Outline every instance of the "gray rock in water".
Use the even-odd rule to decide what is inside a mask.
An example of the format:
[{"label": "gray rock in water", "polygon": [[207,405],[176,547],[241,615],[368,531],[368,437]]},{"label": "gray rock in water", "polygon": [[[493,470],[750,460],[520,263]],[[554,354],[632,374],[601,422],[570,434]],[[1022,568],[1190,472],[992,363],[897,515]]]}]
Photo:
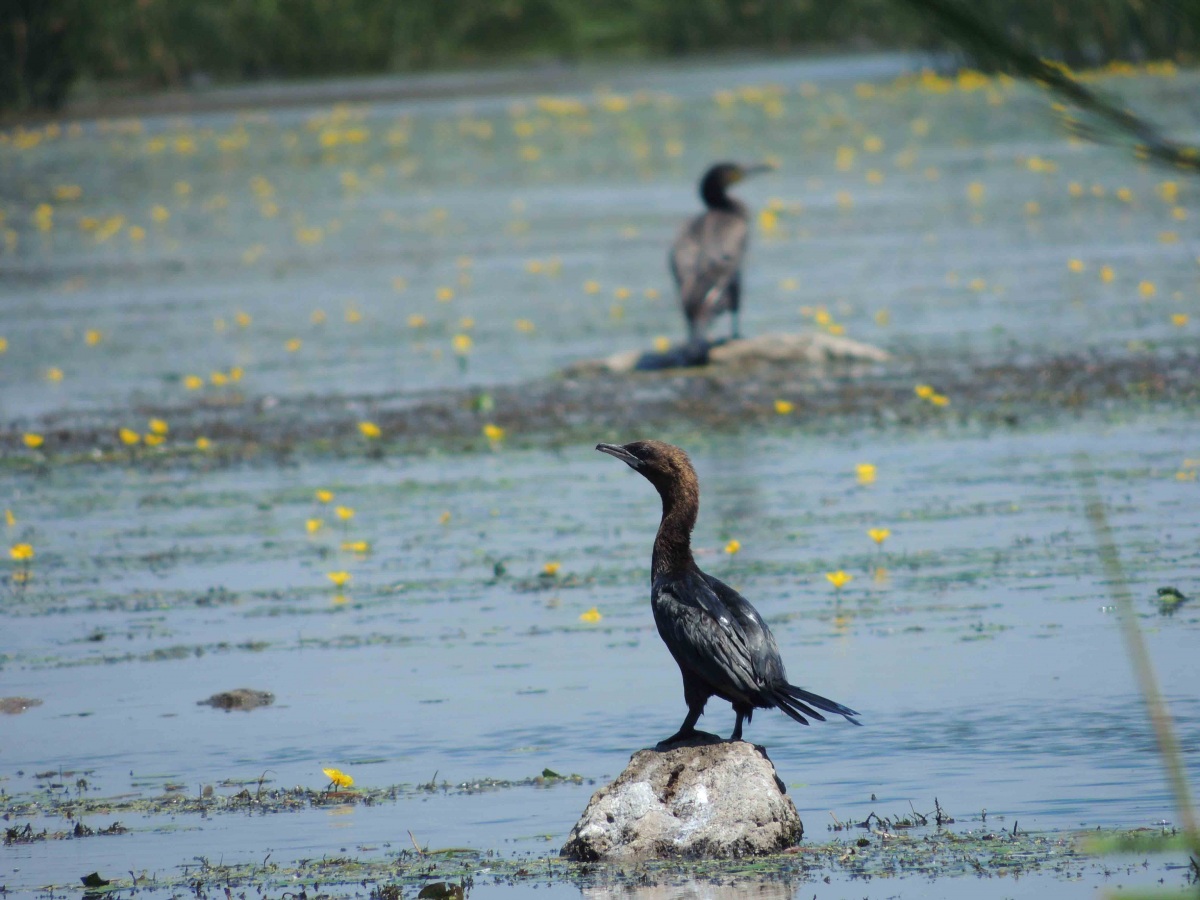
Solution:
[{"label": "gray rock in water", "polygon": [[726,742],[714,737],[662,749],[644,749],[634,754],[625,770],[614,782],[596,792],[560,852],[565,857],[583,861],[681,857],[737,857],[777,852],[797,843],[804,834],[801,820],[763,747],[744,742]]}]

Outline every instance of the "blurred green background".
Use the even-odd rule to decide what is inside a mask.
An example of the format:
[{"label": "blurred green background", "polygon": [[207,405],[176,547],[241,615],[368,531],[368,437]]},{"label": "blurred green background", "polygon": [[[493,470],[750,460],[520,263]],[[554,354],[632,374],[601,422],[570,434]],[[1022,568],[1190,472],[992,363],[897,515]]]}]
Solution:
[{"label": "blurred green background", "polygon": [[[0,108],[21,111],[58,108],[76,87],[127,91],[273,79],[402,72],[515,63],[660,58],[741,52],[772,53],[904,48],[949,49],[929,20],[901,0],[396,0],[0,0]],[[1200,0],[976,0],[967,7],[1037,53],[1078,67],[1118,60],[1172,59],[1185,64],[1196,56]]]}]

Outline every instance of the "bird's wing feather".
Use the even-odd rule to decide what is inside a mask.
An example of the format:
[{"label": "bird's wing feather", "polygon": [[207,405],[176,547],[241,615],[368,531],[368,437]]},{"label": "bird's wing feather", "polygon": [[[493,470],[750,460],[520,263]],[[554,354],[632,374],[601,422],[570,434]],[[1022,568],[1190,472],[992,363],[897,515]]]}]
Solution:
[{"label": "bird's wing feather", "polygon": [[785,668],[781,659],[776,642],[769,628],[753,605],[734,589],[713,576],[701,572],[703,578],[726,609],[730,611],[746,636],[747,647],[755,674],[762,685],[787,684]]},{"label": "bird's wing feather", "polygon": [[681,667],[726,694],[749,696],[757,693],[759,687],[747,636],[737,616],[727,608],[705,579],[701,576],[665,578],[655,582],[652,592],[652,603],[660,635]]},{"label": "bird's wing feather", "polygon": [[711,210],[694,219],[684,228],[673,246],[670,259],[672,272],[679,287],[681,304],[689,320],[698,320],[703,323],[724,308],[721,304],[742,263],[748,239],[748,225],[743,214],[718,210]]}]

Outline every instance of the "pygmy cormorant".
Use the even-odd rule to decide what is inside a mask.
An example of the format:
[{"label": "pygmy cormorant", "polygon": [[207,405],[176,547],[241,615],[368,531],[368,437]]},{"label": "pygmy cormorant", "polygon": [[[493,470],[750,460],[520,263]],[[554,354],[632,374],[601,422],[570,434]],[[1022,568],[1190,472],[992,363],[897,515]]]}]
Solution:
[{"label": "pygmy cormorant", "polygon": [[740,337],[738,316],[740,307],[740,270],[747,246],[749,231],[749,212],[744,204],[726,192],[732,185],[753,174],[773,170],[774,166],[767,164],[745,166],[724,161],[712,166],[700,181],[700,195],[708,210],[690,221],[679,234],[670,251],[669,265],[679,291],[681,305],[687,322],[689,343],[704,342],[712,320],[722,312],[729,311],[732,319],[732,338]]},{"label": "pygmy cormorant", "polygon": [[709,698],[715,696],[731,702],[737,717],[731,740],[741,740],[743,721],[750,722],[754,708],[778,708],[800,724],[809,724],[805,716],[825,721],[817,709],[843,716],[857,726],[856,711],[789,683],[773,634],[752,605],[735,590],[697,567],[690,550],[690,537],[698,515],[699,491],[697,476],[685,452],[671,444],[650,440],[618,445],[599,443],[595,449],[620,459],[652,483],[662,498],[663,511],[652,554],[651,603],[658,631],[681,670],[688,713],[678,733],[660,743],[667,744],[691,737]]}]

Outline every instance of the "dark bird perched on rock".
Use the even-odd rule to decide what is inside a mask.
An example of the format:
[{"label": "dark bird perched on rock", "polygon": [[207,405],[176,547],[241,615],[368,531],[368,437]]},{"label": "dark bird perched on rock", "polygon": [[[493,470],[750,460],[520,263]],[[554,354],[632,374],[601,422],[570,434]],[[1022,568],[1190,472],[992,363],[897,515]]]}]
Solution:
[{"label": "dark bird perched on rock", "polygon": [[700,195],[708,210],[689,221],[670,250],[669,265],[680,294],[680,300],[687,323],[689,344],[706,343],[710,322],[719,314],[727,311],[731,313],[733,338],[740,337],[738,318],[741,292],[740,271],[749,236],[749,213],[744,203],[726,193],[731,186],[751,175],[774,170],[770,164],[744,165],[725,162],[712,166],[700,181]]},{"label": "dark bird perched on rock", "polygon": [[806,716],[825,721],[818,710],[841,715],[857,726],[856,711],[789,683],[773,634],[752,605],[735,590],[697,567],[690,550],[690,538],[699,510],[699,490],[697,476],[686,454],[679,447],[652,440],[619,445],[599,443],[595,449],[620,459],[652,483],[662,498],[663,512],[652,553],[651,604],[658,631],[681,670],[688,713],[678,733],[660,743],[669,744],[698,735],[695,725],[712,695],[731,702],[737,717],[731,740],[741,740],[744,721],[750,721],[755,708],[778,708],[800,724],[808,724]]}]

